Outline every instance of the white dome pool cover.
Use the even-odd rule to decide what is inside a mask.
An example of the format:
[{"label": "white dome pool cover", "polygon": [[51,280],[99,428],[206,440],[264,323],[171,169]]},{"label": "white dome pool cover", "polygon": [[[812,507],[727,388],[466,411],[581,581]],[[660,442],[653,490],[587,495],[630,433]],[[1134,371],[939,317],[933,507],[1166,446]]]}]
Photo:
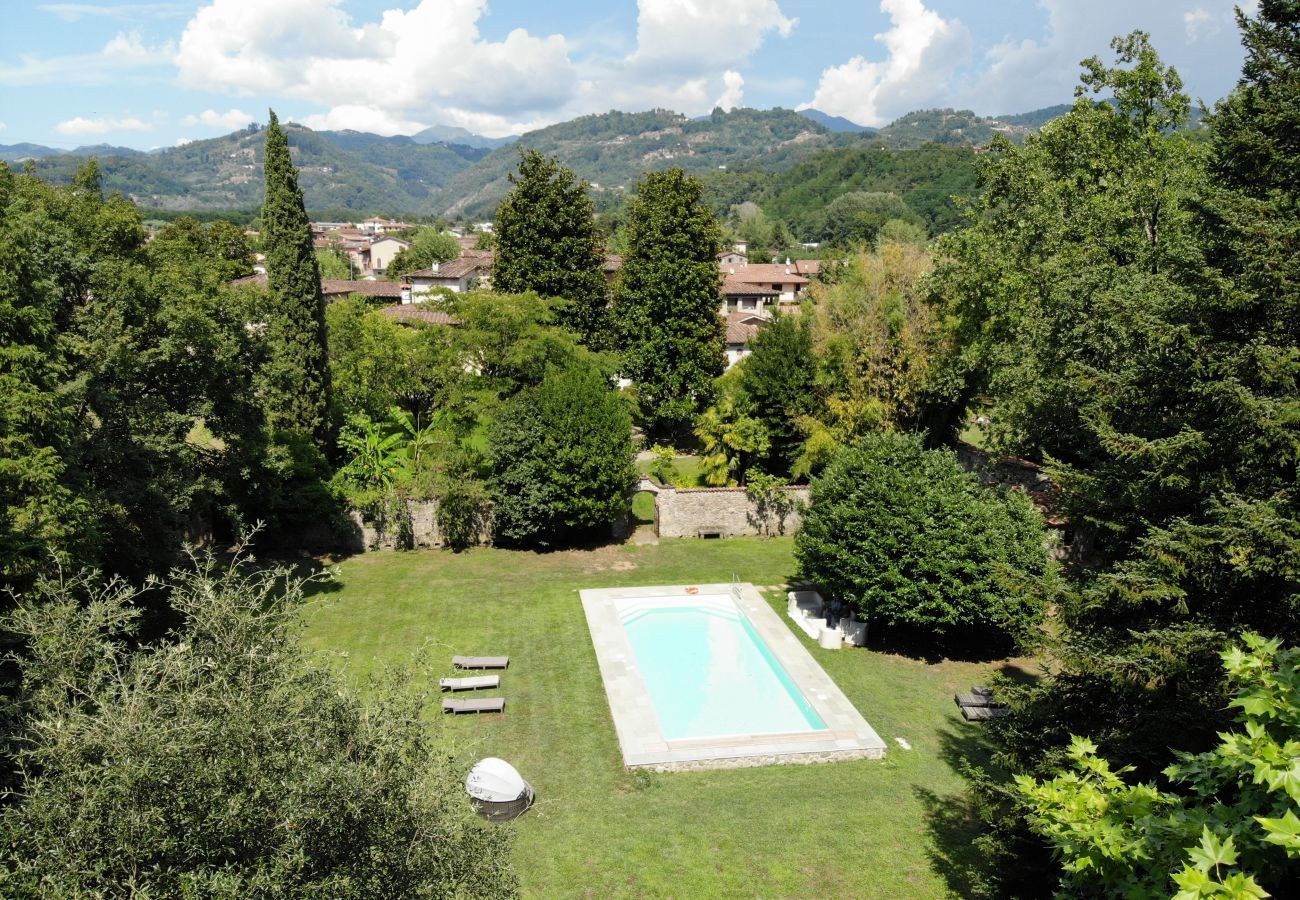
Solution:
[{"label": "white dome pool cover", "polygon": [[475,801],[481,815],[488,820],[512,819],[523,813],[533,802],[535,792],[514,767],[502,759],[491,757],[477,763],[467,776],[465,786],[468,793]]}]

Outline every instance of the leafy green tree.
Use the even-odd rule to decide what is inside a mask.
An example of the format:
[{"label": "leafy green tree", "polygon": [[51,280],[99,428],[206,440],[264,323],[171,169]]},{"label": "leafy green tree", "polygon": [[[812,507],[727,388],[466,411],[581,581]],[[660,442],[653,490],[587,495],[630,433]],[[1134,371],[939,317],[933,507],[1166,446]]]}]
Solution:
[{"label": "leafy green tree", "polygon": [[796,537],[795,552],[801,574],[856,609],[866,620],[941,639],[954,636],[971,647],[1007,646],[1010,640],[1022,639],[1041,620],[1042,608],[1031,588],[1048,573],[1045,534],[1040,517],[1023,493],[1001,495],[979,485],[950,451],[926,450],[919,436],[895,433],[869,435],[842,452],[813,484],[810,508]]},{"label": "leafy green tree", "polygon": [[354,270],[346,254],[341,250],[330,248],[325,249],[316,249],[315,254],[318,267],[322,280],[351,280],[354,274]]},{"label": "leafy green tree", "polygon": [[390,262],[386,272],[389,277],[395,279],[404,274],[429,268],[435,264],[449,261],[458,258],[461,253],[461,247],[453,234],[438,228],[419,228],[412,234],[407,236],[410,246],[399,251]]},{"label": "leafy green tree", "polygon": [[817,409],[816,382],[816,364],[809,320],[802,316],[781,316],[760,329],[751,344],[752,352],[739,366],[741,402],[747,413],[761,424],[768,440],[768,448],[755,462],[770,475],[788,479],[802,453],[805,437],[798,423]]},{"label": "leafy green tree", "polygon": [[359,413],[376,421],[385,418],[393,405],[414,416],[425,416],[452,403],[466,379],[449,327],[436,325],[410,327],[397,324],[362,300],[341,300],[330,304],[326,311],[333,396],[340,421]]},{"label": "leafy green tree", "polygon": [[1176,753],[1177,761],[1163,771],[1173,786],[1167,789],[1153,783],[1127,784],[1123,777],[1132,767],[1112,768],[1090,740],[1074,737],[1068,753],[1069,769],[1050,778],[1017,777],[1017,788],[1031,809],[1031,826],[1050,842],[1064,867],[1061,889],[1071,895],[1145,896],[1210,897],[1264,897],[1283,890],[1300,876],[1300,780],[1292,763],[1300,752],[1300,650],[1282,650],[1279,642],[1248,633],[1244,637],[1246,650],[1236,647],[1222,653],[1223,664],[1238,693],[1229,705],[1237,710],[1235,730],[1219,734],[1219,744],[1202,753]]},{"label": "leafy green tree", "polygon": [[606,375],[588,361],[578,361],[563,369],[551,369],[540,384],[518,394],[501,412],[489,432],[494,536],[502,543],[538,547],[560,547],[609,536],[610,529],[626,511],[627,495],[635,480],[630,417],[624,404]]},{"label": "leafy green tree", "polygon": [[264,168],[266,188],[262,216],[262,237],[267,258],[268,287],[272,296],[267,332],[271,353],[264,372],[268,422],[273,430],[295,432],[313,443],[324,453],[331,442],[330,390],[324,304],[309,223],[285,133],[272,110],[267,130]]},{"label": "leafy green tree", "polygon": [[833,200],[825,207],[824,221],[819,230],[819,238],[844,247],[862,243],[872,244],[882,227],[890,220],[899,220],[919,224],[919,219],[896,193],[856,191],[841,195]]},{"label": "leafy green tree", "polygon": [[513,188],[498,209],[494,226],[496,253],[492,274],[494,289],[506,293],[535,292],[541,296],[559,298],[558,313],[561,323],[579,335],[588,346],[599,347],[608,341],[608,299],[603,267],[603,246],[595,223],[586,184],[555,159],[530,149],[521,149],[517,174],[508,175]]},{"label": "leafy green tree", "polygon": [[0,881],[7,897],[140,895],[158,896],[505,897],[517,892],[508,860],[509,833],[476,821],[461,785],[462,765],[429,730],[426,696],[377,682],[362,703],[328,669],[312,666],[300,641],[303,582],[287,571],[220,564],[208,555],[162,582],[181,623],[165,640],[140,645],[137,595],[121,582],[84,577],[42,583],[6,623],[31,649],[23,666],[10,749],[19,764],[20,787],[0,815],[4,859]]},{"label": "leafy green tree", "polygon": [[702,197],[702,184],[677,169],[648,173],[639,184],[628,211],[628,249],[616,288],[613,314],[623,365],[623,374],[634,382],[641,419],[653,435],[680,435],[689,428],[696,414],[712,403],[713,381],[723,370],[724,327],[720,314],[719,271],[716,259],[721,237],[720,227]]},{"label": "leafy green tree", "polygon": [[948,331],[925,286],[933,261],[924,247],[882,240],[875,250],[860,250],[826,283],[814,284],[806,311],[815,355],[818,403],[797,421],[806,438],[792,469],[795,475],[815,474],[844,446],[861,434],[878,429],[927,430],[938,440],[951,430],[947,421],[963,408],[965,397],[948,373],[952,365]]}]

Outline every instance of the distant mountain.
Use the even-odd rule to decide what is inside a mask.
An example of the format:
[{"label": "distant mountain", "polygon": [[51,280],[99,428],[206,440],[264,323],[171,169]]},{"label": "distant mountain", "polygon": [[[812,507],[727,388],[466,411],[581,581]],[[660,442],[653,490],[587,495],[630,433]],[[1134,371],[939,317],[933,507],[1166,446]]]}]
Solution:
[{"label": "distant mountain", "polygon": [[844,117],[831,115],[815,109],[806,109],[797,111],[803,116],[822,125],[830,131],[836,133],[851,133],[874,132],[875,129],[857,124]]},{"label": "distant mountain", "polygon": [[475,134],[458,126],[436,125],[425,129],[411,136],[413,141],[420,144],[436,143],[457,144],[474,148],[492,150],[515,142],[518,137],[490,138]]},{"label": "distant mountain", "polygon": [[[737,164],[790,164],[822,148],[834,145],[837,138],[823,126],[787,109],[768,110],[736,109],[729,112],[715,110],[711,115],[694,120],[670,110],[635,113],[613,112],[582,117],[525,134],[516,143],[555,156],[592,184],[597,193],[630,189],[645,171],[673,166],[696,172]],[[490,214],[509,188],[507,177],[517,162],[517,152],[512,148],[498,148],[482,160],[451,178],[439,193],[439,212],[445,215],[475,217]]]},{"label": "distant mountain", "polygon": [[1027,126],[1036,129],[1041,128],[1044,124],[1069,112],[1072,108],[1072,104],[1059,104],[1028,112],[1018,114],[998,115],[997,119],[1011,125]]},{"label": "distant mountain", "polygon": [[[411,136],[384,136],[351,130],[319,132],[289,124],[289,142],[310,211],[431,214],[476,218],[490,216],[509,187],[507,177],[518,161],[514,143],[553,155],[591,184],[598,209],[614,207],[645,171],[675,166],[700,174],[729,175],[727,191],[738,190],[751,172],[779,175],[826,151],[886,147],[899,150],[936,144],[959,147],[983,145],[1000,133],[1018,142],[1067,106],[1009,116],[981,117],[968,110],[925,110],[911,113],[878,130],[864,129],[847,120],[813,111],[735,109],[692,119],[668,110],[590,115],[531,132],[518,138],[489,139],[455,127],[435,127]],[[37,172],[51,180],[67,182],[90,153],[99,157],[106,188],[123,192],[144,207],[178,210],[253,209],[261,203],[263,132],[254,125],[229,135],[148,152],[102,145],[62,151],[36,144],[0,145],[0,160],[37,159]],[[894,176],[878,175],[863,181],[861,189],[878,190]],[[859,166],[867,157],[836,157],[836,166]],[[806,204],[791,200],[791,220]],[[936,225],[940,214],[916,205]],[[906,193],[912,189],[901,183],[885,189]],[[797,184],[780,189],[798,199]],[[847,182],[860,183],[850,172]]]},{"label": "distant mountain", "polygon": [[39,158],[67,153],[67,151],[36,144],[24,142],[10,145],[0,145],[0,160],[7,162],[14,162],[32,158]]},{"label": "distant mountain", "polygon": [[[486,150],[437,144],[419,145],[407,137],[387,138],[355,132],[335,133],[333,138],[294,124],[286,125],[293,160],[299,168],[299,178],[309,210],[354,210],[360,212],[417,212],[431,209],[434,193],[446,180],[483,156]],[[262,164],[265,137],[258,125],[222,137],[194,142],[146,155],[134,150],[122,154],[112,147],[98,154],[106,189],[122,191],[140,205],[148,208],[206,210],[258,207],[263,195]],[[86,157],[75,152],[38,158],[37,173],[53,181],[69,182]]]}]

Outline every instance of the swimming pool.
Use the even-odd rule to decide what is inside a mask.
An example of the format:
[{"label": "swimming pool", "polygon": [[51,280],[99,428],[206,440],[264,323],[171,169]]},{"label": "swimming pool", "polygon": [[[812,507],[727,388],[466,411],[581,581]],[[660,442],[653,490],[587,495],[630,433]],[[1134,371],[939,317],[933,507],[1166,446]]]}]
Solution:
[{"label": "swimming pool", "polygon": [[823,729],[827,726],[729,596],[707,596],[683,600],[625,601],[619,605],[620,618],[664,735],[669,740],[743,734],[784,733]]},{"label": "swimming pool", "polygon": [[580,592],[625,765],[666,770],[746,766],[884,756],[884,743],[752,584],[708,585],[584,590]]}]

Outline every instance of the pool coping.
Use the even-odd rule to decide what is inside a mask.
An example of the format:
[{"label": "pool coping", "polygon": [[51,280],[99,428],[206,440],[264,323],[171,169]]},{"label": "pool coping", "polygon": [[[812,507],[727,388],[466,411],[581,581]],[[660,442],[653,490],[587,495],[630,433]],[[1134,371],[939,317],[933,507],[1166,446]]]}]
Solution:
[{"label": "pool coping", "polygon": [[[580,590],[580,594],[625,766],[663,771],[747,767],[776,764],[829,762],[849,759],[884,758],[886,745],[806,648],[751,583],[686,585]],[[729,595],[828,728],[820,731],[669,741],[662,735],[652,701],[636,665],[635,656],[617,611],[617,600],[659,598],[688,598],[699,595]]]}]

